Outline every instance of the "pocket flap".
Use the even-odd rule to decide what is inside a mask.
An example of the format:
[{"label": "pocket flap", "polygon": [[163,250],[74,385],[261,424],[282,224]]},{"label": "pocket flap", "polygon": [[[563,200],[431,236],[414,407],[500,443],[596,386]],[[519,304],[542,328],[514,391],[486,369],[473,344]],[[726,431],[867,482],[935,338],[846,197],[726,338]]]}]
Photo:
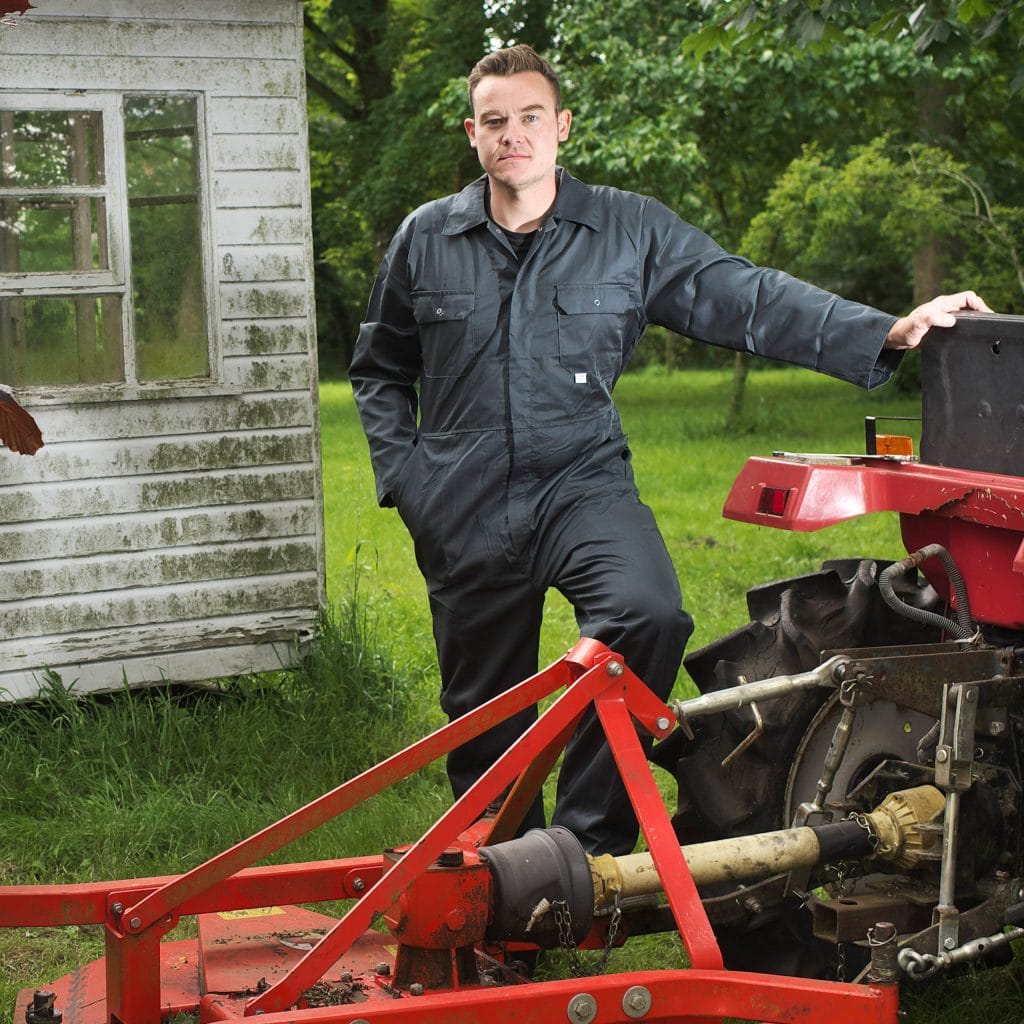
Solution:
[{"label": "pocket flap", "polygon": [[557,285],[555,291],[555,303],[559,311],[565,314],[621,314],[626,312],[634,305],[630,300],[629,288],[625,285],[602,283],[604,284],[567,284]]},{"label": "pocket flap", "polygon": [[475,303],[474,293],[469,291],[451,292],[417,292],[412,295],[414,316],[418,324],[464,320],[472,314]]}]

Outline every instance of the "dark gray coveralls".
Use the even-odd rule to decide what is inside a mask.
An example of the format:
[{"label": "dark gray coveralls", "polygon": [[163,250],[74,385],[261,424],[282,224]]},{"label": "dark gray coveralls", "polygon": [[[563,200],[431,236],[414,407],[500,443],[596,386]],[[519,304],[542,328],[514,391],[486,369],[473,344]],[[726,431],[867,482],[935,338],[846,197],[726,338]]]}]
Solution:
[{"label": "dark gray coveralls", "polygon": [[[888,379],[899,358],[881,346],[895,318],[730,255],[652,198],[582,183],[560,169],[556,203],[520,263],[504,233],[486,215],[486,176],[454,195],[426,204],[403,221],[382,263],[351,365],[351,381],[370,448],[380,505],[396,505],[414,540],[417,561],[427,583],[442,681],[441,707],[453,719],[536,672],[543,599],[548,587],[557,587],[574,606],[581,635],[605,642],[663,700],[673,685],[693,622],[683,609],[675,570],[650,510],[639,500],[612,389],[648,323],[659,324],[692,338],[809,367],[869,388]],[[569,744],[560,775],[554,821],[572,830],[591,853],[630,853],[638,828],[600,727],[591,712]],[[532,711],[451,753],[447,767],[455,796],[462,794],[536,716]],[[544,824],[539,801],[526,826]]]}]

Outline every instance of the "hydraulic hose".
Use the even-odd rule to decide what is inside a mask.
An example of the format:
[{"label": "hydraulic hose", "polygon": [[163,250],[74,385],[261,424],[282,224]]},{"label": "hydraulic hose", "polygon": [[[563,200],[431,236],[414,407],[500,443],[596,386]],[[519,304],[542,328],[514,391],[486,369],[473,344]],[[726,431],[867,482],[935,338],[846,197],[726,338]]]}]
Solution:
[{"label": "hydraulic hose", "polygon": [[[957,639],[970,641],[977,631],[971,615],[967,591],[963,577],[949,552],[939,544],[930,544],[885,568],[878,576],[878,587],[884,601],[896,612],[920,623],[936,626]],[[916,568],[932,557],[938,557],[943,564],[955,595],[957,620],[911,605],[903,601],[896,595],[892,581],[894,577]]]}]

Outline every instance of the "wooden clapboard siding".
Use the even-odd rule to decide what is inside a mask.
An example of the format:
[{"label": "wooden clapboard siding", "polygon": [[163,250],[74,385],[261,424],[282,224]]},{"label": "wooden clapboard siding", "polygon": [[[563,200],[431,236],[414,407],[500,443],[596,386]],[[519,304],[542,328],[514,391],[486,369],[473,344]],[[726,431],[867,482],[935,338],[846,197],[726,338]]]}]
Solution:
[{"label": "wooden clapboard siding", "polygon": [[[258,613],[264,609],[268,590],[273,589],[273,601],[283,607],[304,607],[316,598],[316,584],[307,573],[288,573],[271,580],[265,575],[212,581],[198,580],[187,584],[68,595],[62,600],[60,621],[55,624],[67,633],[101,629],[109,623],[133,621],[152,625],[189,618],[214,619],[220,616],[249,611]],[[8,635],[14,638],[39,636],[44,629],[53,633],[52,599],[30,599],[20,601],[14,609],[4,614],[3,619]]]},{"label": "wooden clapboard siding", "polygon": [[298,352],[303,354],[308,348],[307,325],[302,318],[265,318],[260,321],[237,321],[222,324],[221,340],[224,356],[252,356],[273,353],[286,354]]},{"label": "wooden clapboard siding", "polygon": [[[68,60],[66,66],[81,90],[115,89],[143,91],[161,91],[166,90],[191,91],[196,89],[200,73],[205,81],[215,81],[218,71],[223,69],[223,61],[214,57],[195,60],[152,58],[139,71],[109,62],[107,58],[92,56]],[[53,78],[50,70],[55,62],[54,56],[43,54],[20,55],[9,52],[12,33],[5,30],[0,33],[0,61],[4,66],[4,78],[9,71],[23,89],[52,89]],[[303,85],[291,67],[275,67],[269,61],[254,66],[238,68],[233,81],[233,86],[243,93],[254,93],[269,86],[282,98],[279,109],[290,103],[287,97]],[[299,122],[292,116],[291,121],[298,128]]]},{"label": "wooden clapboard siding", "polygon": [[210,151],[211,163],[215,170],[249,171],[254,170],[299,170],[302,166],[304,151],[304,140],[296,130],[289,134],[272,133],[220,134],[212,136]]},{"label": "wooden clapboard siding", "polygon": [[[38,562],[63,557],[73,558],[119,552],[137,552],[141,554],[157,550],[170,554],[177,545],[219,544],[241,539],[269,539],[315,535],[315,517],[308,501],[283,501],[269,503],[172,510],[123,516],[108,516],[76,520],[70,527],[59,521],[14,525],[5,532],[6,555],[4,565],[13,575],[30,573]],[[6,615],[17,602],[4,601],[0,624]]]},{"label": "wooden clapboard siding", "polygon": [[33,20],[43,24],[69,19],[106,22],[111,19],[122,21],[135,19],[146,20],[165,20],[175,12],[186,12],[189,22],[238,23],[274,23],[289,27],[296,24],[293,5],[275,0],[220,0],[216,3],[170,3],[165,0],[63,0],[59,4],[53,0],[47,0],[42,7],[33,11]]},{"label": "wooden clapboard siding", "polygon": [[285,208],[251,209],[238,208],[222,209],[213,210],[213,222],[214,234],[220,244],[239,244],[252,243],[269,245],[302,243],[304,235],[304,214],[302,210]]},{"label": "wooden clapboard siding", "polygon": [[188,680],[282,667],[313,632],[325,594],[301,2],[290,0],[48,0],[0,34],[0,93],[186,91],[200,96],[199,158],[208,249],[204,258],[213,340],[213,378],[174,384],[28,389],[20,396],[41,424],[47,445],[32,459],[0,451],[0,697],[35,694],[49,669],[84,690],[171,679]]},{"label": "wooden clapboard siding", "polygon": [[[86,633],[45,636],[27,645],[7,663],[8,670],[0,674],[0,687],[7,698],[18,699],[34,695],[46,684],[47,673],[52,671],[78,692],[110,688],[110,660],[115,662],[120,673],[115,686],[143,684],[159,680],[192,680],[209,678],[208,666],[214,662],[222,675],[281,669],[294,658],[294,635],[306,628],[306,613],[304,609],[293,612],[278,610],[271,614],[219,618],[214,630],[206,620],[189,620],[127,630],[115,629]],[[96,659],[97,652],[107,653],[109,660]],[[137,656],[130,652],[136,649],[147,652]],[[36,669],[37,665],[48,666],[43,672]]]},{"label": "wooden clapboard siding", "polygon": [[259,578],[276,573],[307,573],[316,568],[314,537],[263,540],[258,539],[220,544],[185,545],[169,551],[164,549],[135,552],[111,552],[79,558],[35,559],[30,570],[22,570],[16,563],[0,565],[0,591],[18,599],[18,605],[5,625],[8,638],[15,635],[13,624],[31,599],[60,597],[75,594],[90,595],[136,588],[143,588],[194,583],[199,581],[239,579],[246,574]]},{"label": "wooden clapboard siding", "polygon": [[243,505],[290,500],[311,500],[315,494],[315,473],[312,465],[287,465],[278,467],[232,468],[222,471],[206,469],[201,473],[174,473],[123,478],[114,489],[105,479],[72,481],[65,483],[43,484],[30,488],[3,488],[0,492],[0,521],[8,528],[17,523],[32,524],[48,519],[67,519],[108,515],[126,516],[148,511],[227,505]]}]

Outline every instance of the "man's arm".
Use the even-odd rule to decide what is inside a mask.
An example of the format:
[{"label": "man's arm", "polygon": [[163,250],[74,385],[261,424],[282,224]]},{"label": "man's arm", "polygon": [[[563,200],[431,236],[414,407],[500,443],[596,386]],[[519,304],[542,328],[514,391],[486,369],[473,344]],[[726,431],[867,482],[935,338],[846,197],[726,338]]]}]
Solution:
[{"label": "man's arm", "polygon": [[991,310],[973,291],[940,296],[916,308],[906,317],[898,318],[822,290],[776,270],[754,266],[742,258],[726,253],[702,232],[682,222],[662,205],[651,201],[647,213],[647,306],[651,319],[698,340],[812,368],[869,388],[885,382],[898,365],[903,351],[917,346],[931,327],[953,325],[957,309]]},{"label": "man's arm", "polygon": [[918,346],[925,335],[931,327],[952,327],[956,322],[955,311],[966,309],[987,312],[993,312],[986,303],[973,291],[966,291],[948,295],[942,295],[917,307],[905,317],[898,319],[889,331],[885,341],[885,348],[899,350],[913,349]]},{"label": "man's arm", "polygon": [[883,344],[897,317],[849,300],[774,269],[755,266],[745,259],[725,251],[705,233],[683,221],[657,201],[649,200],[643,212],[639,238],[644,306],[650,322],[660,324],[696,340],[811,369],[869,388],[885,383],[903,358],[901,352],[884,350]]},{"label": "man's arm", "polygon": [[369,445],[379,503],[386,507],[395,505],[393,488],[416,442],[418,400],[415,386],[421,371],[421,357],[417,325],[413,315],[407,276],[404,244],[396,237],[382,263],[369,300],[366,318],[361,326],[350,370],[353,393]]}]

